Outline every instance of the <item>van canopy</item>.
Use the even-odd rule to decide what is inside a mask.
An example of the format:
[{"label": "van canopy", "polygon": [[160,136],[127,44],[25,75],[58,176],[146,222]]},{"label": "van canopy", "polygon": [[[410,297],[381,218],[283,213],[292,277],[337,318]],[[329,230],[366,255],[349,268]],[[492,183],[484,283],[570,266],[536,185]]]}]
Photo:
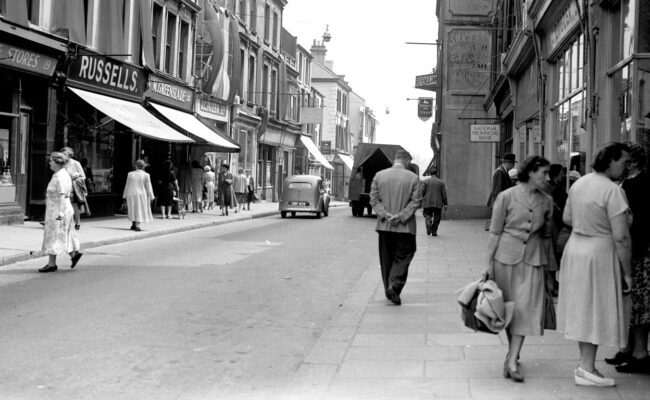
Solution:
[{"label": "van canopy", "polygon": [[402,146],[398,145],[362,143],[357,146],[354,158],[354,164],[352,169],[353,173],[357,171],[359,167],[363,165],[367,160],[376,155],[380,155],[386,158],[386,159],[391,165],[393,162],[397,151],[404,150]]}]

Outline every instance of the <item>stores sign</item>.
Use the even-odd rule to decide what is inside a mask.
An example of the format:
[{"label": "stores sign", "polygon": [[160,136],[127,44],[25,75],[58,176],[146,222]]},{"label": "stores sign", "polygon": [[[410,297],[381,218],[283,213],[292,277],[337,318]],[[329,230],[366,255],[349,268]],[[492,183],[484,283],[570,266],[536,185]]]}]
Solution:
[{"label": "stores sign", "polygon": [[435,71],[431,74],[429,74],[416,76],[415,88],[420,89],[434,91],[439,88],[438,77],[437,72]]},{"label": "stores sign", "polygon": [[500,124],[470,124],[470,142],[500,142]]},{"label": "stores sign", "polygon": [[58,61],[56,58],[37,53],[33,51],[10,45],[4,43],[0,43],[0,64],[41,75],[52,76],[56,68]]}]

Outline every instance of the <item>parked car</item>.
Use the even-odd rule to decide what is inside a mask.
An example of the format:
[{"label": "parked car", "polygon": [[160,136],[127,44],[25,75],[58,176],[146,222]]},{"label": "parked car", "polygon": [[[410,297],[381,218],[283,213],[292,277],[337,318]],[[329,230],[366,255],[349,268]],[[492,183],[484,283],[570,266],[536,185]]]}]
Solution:
[{"label": "parked car", "polygon": [[323,180],[319,176],[305,175],[293,175],[285,179],[281,197],[279,201],[279,210],[282,218],[286,218],[287,213],[291,213],[292,218],[298,212],[314,213],[317,218],[328,215],[329,210],[330,198],[323,184]]}]

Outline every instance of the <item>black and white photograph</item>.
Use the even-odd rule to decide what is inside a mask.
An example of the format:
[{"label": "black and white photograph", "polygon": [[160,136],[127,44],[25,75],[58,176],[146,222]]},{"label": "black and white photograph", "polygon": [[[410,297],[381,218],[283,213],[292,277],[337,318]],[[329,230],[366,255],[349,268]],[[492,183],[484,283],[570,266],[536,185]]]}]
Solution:
[{"label": "black and white photograph", "polygon": [[0,0],[0,396],[0,400],[643,400],[650,399],[650,88],[650,0],[155,0]]}]

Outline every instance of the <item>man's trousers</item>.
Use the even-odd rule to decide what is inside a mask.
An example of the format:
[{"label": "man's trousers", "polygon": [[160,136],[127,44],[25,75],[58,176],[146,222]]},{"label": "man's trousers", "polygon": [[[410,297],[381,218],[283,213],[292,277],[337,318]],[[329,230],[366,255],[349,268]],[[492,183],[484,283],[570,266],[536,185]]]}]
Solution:
[{"label": "man's trousers", "polygon": [[438,229],[441,219],[442,212],[442,208],[431,207],[423,208],[423,214],[425,221],[426,230],[427,234],[437,234]]},{"label": "man's trousers", "polygon": [[416,236],[409,233],[402,233],[383,231],[378,231],[379,245],[379,256],[383,281],[385,290],[392,286],[395,293],[400,294],[406,282],[408,273],[408,269],[416,250]]}]

